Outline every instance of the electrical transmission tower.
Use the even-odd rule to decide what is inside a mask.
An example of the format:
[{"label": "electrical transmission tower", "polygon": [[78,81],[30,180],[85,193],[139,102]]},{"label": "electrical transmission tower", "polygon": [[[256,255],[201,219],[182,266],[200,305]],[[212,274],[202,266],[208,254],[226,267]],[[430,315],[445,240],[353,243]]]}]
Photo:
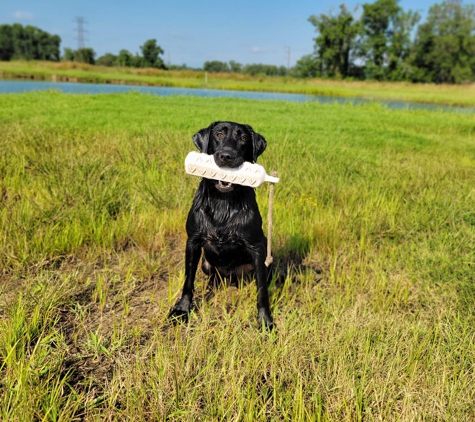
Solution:
[{"label": "electrical transmission tower", "polygon": [[287,63],[287,71],[290,71],[290,66],[291,52],[291,48],[292,47],[288,46],[283,47],[285,48]]},{"label": "electrical transmission tower", "polygon": [[84,36],[84,33],[88,32],[88,31],[84,29],[84,24],[88,24],[87,23],[83,17],[75,17],[75,21],[77,25],[76,31],[77,30],[78,49],[82,49],[85,48],[85,42],[86,40]]}]

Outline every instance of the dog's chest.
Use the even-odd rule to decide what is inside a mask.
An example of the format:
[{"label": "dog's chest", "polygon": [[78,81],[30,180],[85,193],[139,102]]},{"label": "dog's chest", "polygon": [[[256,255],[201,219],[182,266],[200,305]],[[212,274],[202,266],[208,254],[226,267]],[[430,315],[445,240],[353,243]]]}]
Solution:
[{"label": "dog's chest", "polygon": [[219,206],[206,206],[201,209],[204,226],[207,232],[217,233],[220,237],[229,235],[233,235],[237,232],[242,232],[245,226],[252,220],[254,213],[250,208],[241,204],[232,206],[224,202],[219,204]]},{"label": "dog's chest", "polygon": [[223,232],[219,230],[210,230],[203,234],[203,245],[213,248],[221,249],[225,247],[232,247],[233,245],[238,247],[244,244],[243,238],[234,233]]},{"label": "dog's chest", "polygon": [[249,213],[239,209],[235,209],[228,212],[221,212],[224,210],[208,210],[204,214],[204,223],[202,226],[202,243],[205,248],[213,249],[217,251],[225,249],[242,248],[246,243],[246,236],[249,219]]},{"label": "dog's chest", "polygon": [[213,266],[220,267],[226,267],[239,263],[247,262],[250,260],[247,243],[242,236],[232,233],[222,233],[215,231],[210,231],[203,236],[202,243],[202,248],[207,259]]}]

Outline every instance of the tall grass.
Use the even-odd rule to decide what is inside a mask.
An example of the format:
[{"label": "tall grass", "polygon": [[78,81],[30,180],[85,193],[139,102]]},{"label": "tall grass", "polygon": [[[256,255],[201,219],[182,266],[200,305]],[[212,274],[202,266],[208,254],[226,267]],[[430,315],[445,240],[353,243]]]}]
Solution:
[{"label": "tall grass", "polygon": [[[258,102],[231,99],[163,98],[139,94],[83,96],[52,92],[0,96],[0,266],[0,420],[368,420],[474,420],[475,374],[473,262],[475,257],[474,177],[475,173],[475,116],[441,112],[393,111],[378,105],[355,106]],[[276,187],[274,250],[282,277],[270,283],[271,304],[279,333],[263,334],[256,328],[255,283],[217,289],[207,300],[205,277],[198,275],[196,308],[188,325],[170,326],[165,316],[181,291],[184,267],[184,223],[198,179],[183,174],[183,158],[192,147],[191,134],[220,118],[249,123],[269,141],[260,163],[279,172],[281,183]],[[262,214],[267,212],[267,187],[256,190]]]}]

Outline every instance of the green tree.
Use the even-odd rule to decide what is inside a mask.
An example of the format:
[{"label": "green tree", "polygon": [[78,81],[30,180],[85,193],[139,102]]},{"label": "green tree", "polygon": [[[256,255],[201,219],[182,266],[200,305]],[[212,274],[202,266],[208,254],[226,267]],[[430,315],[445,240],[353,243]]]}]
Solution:
[{"label": "green tree", "polygon": [[181,65],[176,65],[172,64],[169,66],[169,70],[189,70],[190,68],[184,63]]},{"label": "green tree", "polygon": [[28,53],[28,48],[27,41],[24,29],[22,25],[16,23],[12,25],[13,54],[11,59],[25,59],[27,60],[32,59]]},{"label": "green tree", "polygon": [[236,73],[241,73],[243,67],[242,64],[237,62],[233,60],[229,61],[229,67],[231,72]]},{"label": "green tree", "polygon": [[74,56],[75,52],[70,48],[66,47],[65,49],[64,47],[64,53],[62,57],[62,61],[74,61]]},{"label": "green tree", "polygon": [[95,63],[96,65],[107,66],[109,67],[118,65],[117,64],[117,59],[119,58],[115,55],[111,53],[106,53],[106,54],[98,58]]},{"label": "green tree", "polygon": [[164,63],[160,55],[165,53],[164,52],[161,47],[157,45],[156,39],[149,39],[140,47],[142,52],[143,59],[142,60],[142,67],[151,67],[160,68],[164,69],[165,67]]},{"label": "green tree", "polygon": [[36,27],[29,25],[25,27],[18,23],[11,25],[0,25],[0,60],[20,59],[33,60],[46,60],[59,61],[60,51],[59,47],[61,40],[59,36],[50,34]]},{"label": "green tree", "polygon": [[92,48],[83,48],[76,50],[74,53],[74,61],[77,62],[85,63],[90,64],[95,64],[95,54],[96,54]]},{"label": "green tree", "polygon": [[206,61],[204,64],[203,69],[204,71],[216,73],[221,72],[227,72],[231,71],[227,63],[216,60],[212,61]]},{"label": "green tree", "polygon": [[287,67],[283,66],[279,66],[278,69],[278,75],[281,76],[286,76],[288,74],[288,70]]},{"label": "green tree", "polygon": [[133,55],[128,50],[122,49],[122,51],[121,49],[117,58],[117,65],[121,66],[126,67],[132,66],[133,59]]},{"label": "green tree", "polygon": [[390,33],[389,42],[386,53],[387,57],[387,66],[385,71],[386,79],[393,80],[405,80],[409,79],[411,72],[411,68],[409,60],[413,44],[411,39],[411,35],[415,26],[420,19],[420,14],[410,10],[406,12],[401,10],[395,17],[392,22],[392,29]]},{"label": "green tree", "polygon": [[13,34],[12,27],[9,25],[5,24],[0,26],[0,60],[6,61],[10,60],[13,55],[14,50],[13,43]]},{"label": "green tree", "polygon": [[398,0],[377,0],[371,4],[363,4],[362,25],[362,37],[360,41],[360,55],[365,64],[366,76],[375,79],[402,79],[406,77],[409,71],[407,61],[411,48],[411,33],[421,16],[416,12],[411,11],[405,12],[398,4]]},{"label": "green tree", "polygon": [[292,75],[299,78],[312,78],[320,76],[320,70],[318,65],[318,61],[314,54],[309,54],[301,57],[296,63],[292,70]]},{"label": "green tree", "polygon": [[287,74],[287,70],[285,66],[280,66],[280,67],[273,65],[269,65],[257,63],[258,64],[249,64],[243,67],[242,73],[254,75],[275,76],[284,76]]},{"label": "green tree", "polygon": [[30,32],[33,38],[33,54],[35,59],[41,60],[60,61],[60,48],[61,38],[56,35],[52,35],[35,27],[31,27],[32,29]]},{"label": "green tree", "polygon": [[384,79],[384,66],[387,49],[391,19],[395,17],[401,9],[397,4],[397,0],[376,0],[373,4],[367,3],[363,5],[363,13],[362,17],[363,31],[363,38],[361,44],[361,52],[364,57],[366,70],[369,77],[377,79]]},{"label": "green tree", "polygon": [[313,24],[318,35],[315,39],[315,54],[320,75],[333,77],[338,76],[345,77],[350,76],[351,64],[351,56],[354,49],[356,39],[360,31],[360,24],[354,19],[353,15],[349,12],[343,3],[340,7],[340,12],[337,16],[321,14],[319,16],[311,15],[308,20]]},{"label": "green tree", "polygon": [[464,5],[458,1],[445,1],[440,4],[436,4],[429,9],[426,23],[419,26],[415,42],[412,63],[415,68],[412,80],[439,83],[458,83],[475,80],[475,5]]}]

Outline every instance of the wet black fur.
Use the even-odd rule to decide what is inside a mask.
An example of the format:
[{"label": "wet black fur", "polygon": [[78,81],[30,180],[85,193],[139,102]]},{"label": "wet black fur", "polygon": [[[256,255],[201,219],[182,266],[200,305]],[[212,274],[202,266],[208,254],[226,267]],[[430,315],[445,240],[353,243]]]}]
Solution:
[{"label": "wet black fur", "polygon": [[[265,264],[267,242],[262,229],[262,219],[257,205],[254,188],[239,185],[221,186],[216,180],[202,179],[196,192],[192,206],[188,215],[186,226],[188,237],[186,245],[185,264],[185,280],[181,298],[170,312],[169,318],[187,320],[192,305],[195,275],[200,258],[203,251],[202,269],[210,278],[210,285],[217,278],[224,277],[234,281],[252,271],[255,275],[258,291],[257,303],[259,324],[271,330],[274,325],[269,307],[267,283],[267,268]],[[201,130],[193,136],[193,142],[201,152],[213,154],[217,165],[224,167],[237,167],[245,161],[255,162],[257,158],[266,149],[266,140],[249,126],[231,122],[214,122],[207,128]]]}]

